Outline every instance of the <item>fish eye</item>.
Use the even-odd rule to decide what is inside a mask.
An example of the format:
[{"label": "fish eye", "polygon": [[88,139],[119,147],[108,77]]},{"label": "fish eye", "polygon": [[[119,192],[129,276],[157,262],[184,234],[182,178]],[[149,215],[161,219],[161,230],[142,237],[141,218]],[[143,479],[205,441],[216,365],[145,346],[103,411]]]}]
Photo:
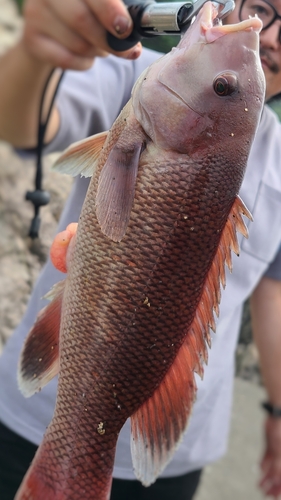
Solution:
[{"label": "fish eye", "polygon": [[230,74],[222,74],[218,76],[214,79],[213,86],[215,92],[219,97],[229,96],[236,92],[238,88],[238,84],[237,77],[235,74],[228,73]]}]

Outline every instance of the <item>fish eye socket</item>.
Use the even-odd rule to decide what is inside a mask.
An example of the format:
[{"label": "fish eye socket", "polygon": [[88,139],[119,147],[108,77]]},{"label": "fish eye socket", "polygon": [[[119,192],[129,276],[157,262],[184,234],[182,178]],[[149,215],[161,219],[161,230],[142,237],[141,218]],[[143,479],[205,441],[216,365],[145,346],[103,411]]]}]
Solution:
[{"label": "fish eye socket", "polygon": [[236,75],[232,74],[225,74],[217,76],[214,80],[213,85],[213,87],[215,92],[219,97],[229,96],[233,94],[237,91],[238,87],[238,84]]}]

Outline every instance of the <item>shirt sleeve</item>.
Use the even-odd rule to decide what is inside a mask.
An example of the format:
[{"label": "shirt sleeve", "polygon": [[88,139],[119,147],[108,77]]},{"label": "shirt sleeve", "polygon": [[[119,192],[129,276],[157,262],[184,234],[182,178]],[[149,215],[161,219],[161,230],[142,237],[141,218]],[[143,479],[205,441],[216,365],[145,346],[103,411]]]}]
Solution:
[{"label": "shirt sleeve", "polygon": [[266,277],[277,280],[281,280],[281,246],[280,246],[278,251],[273,262],[272,262],[264,275]]}]

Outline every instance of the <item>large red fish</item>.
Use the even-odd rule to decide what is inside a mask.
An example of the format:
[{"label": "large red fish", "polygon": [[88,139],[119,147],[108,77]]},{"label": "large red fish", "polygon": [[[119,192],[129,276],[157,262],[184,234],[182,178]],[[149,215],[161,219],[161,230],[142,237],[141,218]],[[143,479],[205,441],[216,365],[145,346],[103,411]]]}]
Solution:
[{"label": "large red fish", "polygon": [[[238,252],[236,229],[246,233],[241,214],[248,214],[238,195],[250,148],[261,113],[264,91],[264,80],[258,56],[260,23],[256,18],[231,26],[219,26],[215,7],[207,3],[177,47],[146,70],[137,81],[130,100],[109,132],[85,140],[68,149],[59,162],[61,170],[93,176],[82,211],[77,233],[71,240],[66,257],[68,274],[65,285],[56,286],[52,303],[40,315],[26,342],[21,360],[20,385],[25,395],[30,395],[44,385],[59,369],[58,395],[54,415],[42,443],[17,495],[16,500],[105,500],[109,498],[116,443],[120,429],[129,416],[132,423],[132,456],[136,475],[146,486],[153,482],[171,458],[186,428],[196,391],[193,371],[203,374],[202,363],[207,357],[206,343],[209,339],[209,327],[216,328],[212,310],[219,311],[220,283],[225,281],[224,264],[231,265],[230,248]],[[68,243],[61,238],[55,249]]]}]

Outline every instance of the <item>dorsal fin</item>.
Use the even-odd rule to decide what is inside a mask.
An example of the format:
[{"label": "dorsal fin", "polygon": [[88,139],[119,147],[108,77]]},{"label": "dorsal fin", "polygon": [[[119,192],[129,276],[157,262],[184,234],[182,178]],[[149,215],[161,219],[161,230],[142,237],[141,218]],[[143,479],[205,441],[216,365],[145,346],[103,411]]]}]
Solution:
[{"label": "dorsal fin", "polygon": [[246,236],[247,230],[241,215],[247,215],[251,220],[251,215],[248,211],[239,197],[237,197],[231,209],[220,239],[219,245],[206,279],[204,289],[192,323],[186,335],[185,340],[174,361],[161,383],[152,396],[131,417],[132,434],[131,439],[132,458],[136,476],[146,486],[152,484],[170,460],[186,429],[191,410],[196,394],[196,385],[194,377],[194,371],[203,377],[203,362],[207,363],[208,357],[206,342],[211,346],[209,327],[215,330],[214,310],[218,316],[220,297],[220,284],[225,285],[225,264],[232,268],[230,248],[239,254],[236,229]]},{"label": "dorsal fin", "polygon": [[59,336],[61,313],[62,300],[65,282],[63,281],[55,285],[49,294],[47,294],[51,301],[38,315],[35,323],[27,337],[21,354],[18,371],[18,384],[21,391],[26,398],[41,390],[59,371]]},{"label": "dorsal fin", "polygon": [[72,144],[68,147],[56,161],[53,167],[53,169],[61,173],[69,174],[73,177],[79,175],[86,177],[90,177],[94,174],[102,148],[109,132],[106,131],[87,138]]}]

